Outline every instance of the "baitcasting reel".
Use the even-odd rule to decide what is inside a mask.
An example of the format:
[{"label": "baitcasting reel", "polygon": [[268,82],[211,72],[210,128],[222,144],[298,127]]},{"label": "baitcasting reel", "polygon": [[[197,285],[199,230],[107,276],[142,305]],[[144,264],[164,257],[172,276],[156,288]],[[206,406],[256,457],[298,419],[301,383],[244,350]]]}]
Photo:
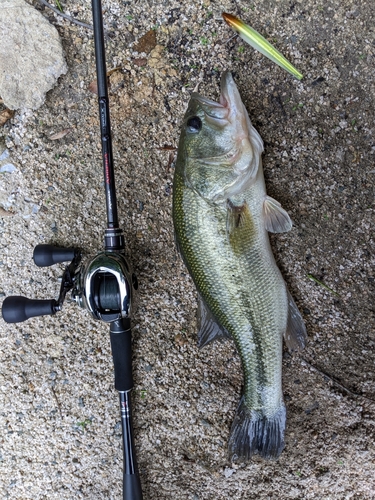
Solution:
[{"label": "baitcasting reel", "polygon": [[61,310],[67,293],[72,290],[72,298],[79,306],[88,310],[95,319],[110,323],[123,319],[130,318],[132,309],[132,303],[133,291],[137,289],[137,281],[135,275],[131,273],[128,265],[122,253],[115,251],[105,251],[100,253],[89,262],[86,267],[81,267],[81,252],[74,248],[62,248],[44,244],[35,247],[33,257],[34,263],[39,267],[45,267],[72,260],[65,269],[62,279],[58,300],[34,300],[19,296],[10,296],[5,299],[2,308],[3,319],[10,324],[24,321],[32,317],[44,315],[52,315]]}]

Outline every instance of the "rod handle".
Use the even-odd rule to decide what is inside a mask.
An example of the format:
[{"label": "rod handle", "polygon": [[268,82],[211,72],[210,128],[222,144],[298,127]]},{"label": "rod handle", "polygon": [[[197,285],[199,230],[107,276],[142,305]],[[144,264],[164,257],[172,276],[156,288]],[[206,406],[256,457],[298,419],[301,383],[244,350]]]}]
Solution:
[{"label": "rod handle", "polygon": [[72,248],[57,247],[52,245],[46,244],[41,244],[34,247],[33,259],[35,264],[39,267],[45,267],[53,265],[57,263],[72,261],[74,258],[76,253],[76,249]]},{"label": "rod handle", "polygon": [[114,365],[115,383],[115,388],[119,391],[128,391],[133,388],[132,367],[132,347],[131,338],[130,319],[126,318],[115,321],[110,324],[110,338]]},{"label": "rod handle", "polygon": [[54,299],[50,300],[39,300],[31,299],[21,296],[9,296],[4,301],[2,307],[2,315],[5,322],[10,323],[19,323],[33,317],[45,315],[53,315],[56,311],[57,302]]},{"label": "rod handle", "polygon": [[123,474],[123,500],[142,500],[143,498],[139,476],[136,474]]}]

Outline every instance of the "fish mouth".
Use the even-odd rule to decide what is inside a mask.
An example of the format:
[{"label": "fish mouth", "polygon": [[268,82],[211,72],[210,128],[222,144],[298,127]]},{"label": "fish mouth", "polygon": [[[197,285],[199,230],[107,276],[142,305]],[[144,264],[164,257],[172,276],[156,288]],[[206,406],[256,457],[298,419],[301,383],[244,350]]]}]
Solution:
[{"label": "fish mouth", "polygon": [[221,81],[221,85],[220,104],[225,107],[228,111],[228,117],[232,123],[238,116],[244,114],[244,106],[239,92],[232,75],[230,71],[226,71],[222,74]]},{"label": "fish mouth", "polygon": [[193,93],[191,97],[195,101],[199,104],[200,108],[204,111],[208,124],[209,123],[214,126],[220,127],[225,126],[228,122],[228,108],[219,102],[216,102],[197,93]]},{"label": "fish mouth", "polygon": [[199,94],[194,92],[191,97],[194,101],[198,102],[205,114],[209,122],[214,125],[223,126],[237,118],[238,120],[238,113],[243,114],[243,104],[238,90],[230,71],[226,71],[222,74],[220,86],[221,93],[220,94],[219,102],[214,101]]}]

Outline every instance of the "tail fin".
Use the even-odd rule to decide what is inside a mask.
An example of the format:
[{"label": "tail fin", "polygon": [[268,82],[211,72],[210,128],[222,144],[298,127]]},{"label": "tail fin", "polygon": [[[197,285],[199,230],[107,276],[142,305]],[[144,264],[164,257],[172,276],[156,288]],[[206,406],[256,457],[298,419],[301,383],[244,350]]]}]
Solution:
[{"label": "tail fin", "polygon": [[277,459],[284,448],[284,434],[286,418],[286,410],[283,404],[273,416],[266,416],[263,412],[249,409],[246,405],[244,397],[242,397],[232,426],[229,442],[229,453],[231,458],[245,461],[250,459],[252,455],[258,454],[264,458],[269,459]]}]

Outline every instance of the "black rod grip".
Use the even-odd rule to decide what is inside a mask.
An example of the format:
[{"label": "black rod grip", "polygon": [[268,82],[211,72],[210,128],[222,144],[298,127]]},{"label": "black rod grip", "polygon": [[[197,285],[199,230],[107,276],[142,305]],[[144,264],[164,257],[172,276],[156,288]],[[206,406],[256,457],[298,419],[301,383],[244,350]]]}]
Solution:
[{"label": "black rod grip", "polygon": [[21,296],[10,296],[5,299],[2,306],[2,315],[5,322],[10,323],[15,323],[22,322],[33,317],[45,315],[53,315],[56,311],[56,307],[57,303],[54,299],[50,300],[34,300]]},{"label": "black rod grip", "polygon": [[115,389],[122,392],[131,390],[133,388],[132,367],[132,355],[131,334],[130,319],[123,319],[112,322],[110,325],[110,338],[114,365],[115,381]]},{"label": "black rod grip", "polygon": [[33,259],[35,264],[39,267],[45,267],[53,265],[57,263],[72,261],[74,259],[76,250],[73,248],[69,248],[57,247],[52,245],[46,244],[41,244],[34,247]]},{"label": "black rod grip", "polygon": [[123,474],[123,500],[142,500],[143,498],[140,481],[138,474]]}]

